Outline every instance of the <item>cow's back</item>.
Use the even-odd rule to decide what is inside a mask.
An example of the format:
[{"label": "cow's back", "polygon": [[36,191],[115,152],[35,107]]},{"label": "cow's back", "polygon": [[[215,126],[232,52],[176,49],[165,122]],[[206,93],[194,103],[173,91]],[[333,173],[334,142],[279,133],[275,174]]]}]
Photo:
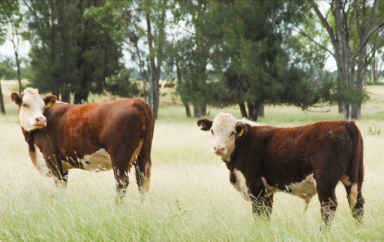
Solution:
[{"label": "cow's back", "polygon": [[270,128],[270,134],[266,142],[265,159],[265,169],[268,174],[269,182],[283,186],[289,185],[291,183],[300,181],[304,179],[316,169],[323,169],[323,167],[329,167],[331,164],[341,160],[336,166],[341,166],[346,169],[352,156],[353,145],[351,135],[347,128],[350,122],[346,121],[335,121],[331,122],[320,122],[313,124],[299,127],[289,128]]},{"label": "cow's back", "polygon": [[106,142],[117,144],[130,136],[130,139],[134,140],[136,135],[139,140],[142,133],[142,114],[139,108],[135,105],[141,99],[124,99],[116,101],[100,103],[91,103],[84,105],[54,104],[46,115],[48,120],[47,131],[50,134],[52,142],[56,147],[61,156],[76,159],[85,155],[94,153],[99,150],[105,147]]}]

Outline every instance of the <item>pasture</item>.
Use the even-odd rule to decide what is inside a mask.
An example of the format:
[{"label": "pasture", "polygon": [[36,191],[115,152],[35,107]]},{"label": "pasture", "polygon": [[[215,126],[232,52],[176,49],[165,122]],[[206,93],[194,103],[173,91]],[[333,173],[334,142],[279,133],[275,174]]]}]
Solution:
[{"label": "pasture", "polygon": [[[339,205],[330,230],[326,233],[321,233],[319,229],[321,224],[320,207],[317,195],[313,198],[306,212],[304,201],[298,197],[283,193],[276,193],[274,200],[274,208],[270,222],[255,220],[252,215],[250,203],[244,201],[229,182],[229,173],[223,162],[211,152],[211,142],[209,133],[200,131],[196,124],[197,119],[185,117],[184,107],[177,102],[173,103],[170,91],[162,98],[163,105],[159,110],[159,118],[156,122],[152,153],[152,172],[150,192],[142,202],[137,188],[133,168],[130,174],[130,184],[125,198],[121,204],[115,204],[115,185],[112,171],[96,173],[73,169],[69,173],[69,182],[66,190],[56,188],[52,179],[43,178],[33,166],[27,154],[27,146],[18,124],[16,105],[11,103],[9,95],[14,86],[3,82],[3,92],[5,96],[7,115],[0,118],[0,240],[5,241],[384,241],[384,235],[384,160],[384,139],[383,132],[378,132],[384,125],[384,87],[372,86],[368,87],[372,98],[362,106],[362,120],[357,122],[364,140],[365,181],[363,187],[363,194],[366,200],[364,223],[360,225],[353,220],[348,204],[344,188],[340,183],[336,192]],[[304,112],[294,107],[282,107],[266,106],[265,117],[260,119],[260,123],[282,127],[303,125],[323,120],[339,120],[343,117],[338,114],[336,107],[331,107],[330,112]],[[218,112],[229,112],[240,119],[240,112],[237,107],[220,110],[209,107],[211,120]]]}]

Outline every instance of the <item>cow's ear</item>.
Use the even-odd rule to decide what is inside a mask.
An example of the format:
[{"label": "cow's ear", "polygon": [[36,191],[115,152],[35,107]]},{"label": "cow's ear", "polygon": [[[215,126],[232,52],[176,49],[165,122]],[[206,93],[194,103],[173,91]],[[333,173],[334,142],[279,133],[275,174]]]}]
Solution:
[{"label": "cow's ear", "polygon": [[49,95],[47,96],[43,99],[45,103],[45,106],[48,108],[54,103],[56,102],[57,98],[55,95]]},{"label": "cow's ear", "polygon": [[14,92],[11,94],[12,101],[13,101],[18,105],[20,106],[22,102],[22,98],[18,93]]},{"label": "cow's ear", "polygon": [[248,131],[247,125],[246,124],[241,122],[237,122],[236,127],[237,136],[240,137],[247,133]]},{"label": "cow's ear", "polygon": [[200,129],[204,131],[209,131],[211,127],[213,122],[207,119],[201,119],[197,121],[197,125],[202,128]]}]

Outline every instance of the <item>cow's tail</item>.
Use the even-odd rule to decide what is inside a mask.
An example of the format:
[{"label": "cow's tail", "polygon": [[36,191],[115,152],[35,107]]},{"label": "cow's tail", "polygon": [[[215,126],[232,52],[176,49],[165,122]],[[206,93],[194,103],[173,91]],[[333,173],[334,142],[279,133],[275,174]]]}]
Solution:
[{"label": "cow's tail", "polygon": [[361,190],[364,177],[363,154],[363,140],[360,132],[356,124],[352,121],[346,126],[351,136],[353,144],[353,153],[351,165],[350,169],[352,177],[350,177],[351,183],[350,193],[349,195],[350,201],[350,205],[352,209],[357,205],[358,199],[363,199],[361,194]]},{"label": "cow's tail", "polygon": [[[142,113],[145,117],[145,128],[142,135],[143,139],[143,143],[139,157],[139,159],[136,164],[139,166],[136,168],[136,176],[139,187],[143,187],[144,191],[148,191],[150,186],[151,166],[152,166],[151,161],[151,154],[152,142],[154,131],[154,114],[152,110],[148,104],[142,101],[139,106]],[[137,170],[139,167],[141,174]]]}]

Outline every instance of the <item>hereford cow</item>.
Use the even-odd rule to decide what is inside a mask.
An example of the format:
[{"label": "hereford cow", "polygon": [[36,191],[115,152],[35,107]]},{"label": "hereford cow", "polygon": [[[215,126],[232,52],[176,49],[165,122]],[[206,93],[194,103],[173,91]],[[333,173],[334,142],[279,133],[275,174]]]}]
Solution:
[{"label": "hereford cow", "polygon": [[210,131],[213,141],[213,152],[225,162],[230,172],[230,182],[246,201],[252,201],[254,215],[261,215],[267,219],[272,211],[273,197],[276,191],[285,191],[304,199],[307,205],[313,196],[318,194],[321,205],[322,218],[326,225],[330,223],[337,207],[337,200],[335,194],[336,186],[340,180],[345,187],[354,218],[358,220],[363,217],[363,208],[364,200],[362,194],[363,170],[363,141],[359,130],[354,122],[344,121],[320,122],[305,126],[290,128],[279,128],[268,126],[260,126],[248,121],[236,120],[232,115],[223,113],[216,116],[212,121],[205,119],[201,119],[196,123],[205,131]]},{"label": "hereford cow", "polygon": [[[119,196],[123,197],[129,182],[128,173],[132,165],[136,164],[136,177],[140,191],[148,191],[150,183],[151,160],[150,156],[154,127],[154,114],[148,105],[140,99],[127,99],[110,102],[98,103],[91,103],[83,105],[74,105],[56,102],[56,96],[50,95],[41,99],[37,89],[27,88],[21,96],[15,92],[11,94],[12,100],[18,105],[19,121],[23,134],[28,145],[28,152],[32,162],[42,175],[54,177],[57,184],[66,184],[68,177],[68,169],[77,168],[90,171],[99,171],[113,169]],[[36,145],[44,156],[45,162],[37,162]]]}]

